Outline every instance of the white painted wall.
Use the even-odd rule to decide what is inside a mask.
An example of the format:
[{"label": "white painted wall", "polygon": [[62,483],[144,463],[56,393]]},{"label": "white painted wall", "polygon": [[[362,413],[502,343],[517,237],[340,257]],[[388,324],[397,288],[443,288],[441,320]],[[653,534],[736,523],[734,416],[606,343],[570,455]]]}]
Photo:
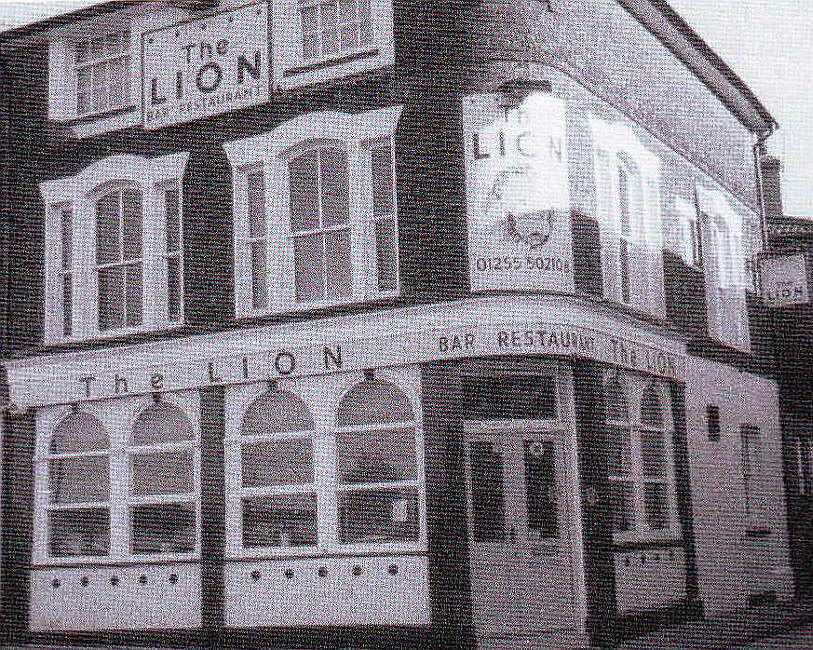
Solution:
[{"label": "white painted wall", "polygon": [[[782,472],[781,437],[778,406],[778,388],[775,382],[710,361],[689,357],[686,376],[693,378],[687,383],[687,429],[700,591],[707,615],[717,615],[746,605],[749,595],[772,589],[780,599],[790,599],[793,594],[793,579],[789,564],[785,499]],[[741,423],[760,427],[762,446],[762,472],[756,504],[750,515],[746,512],[740,429]],[[705,407],[710,404],[720,407],[721,436],[718,442],[709,442]],[[756,527],[768,529],[770,535],[756,539],[746,538],[746,530]]]}]

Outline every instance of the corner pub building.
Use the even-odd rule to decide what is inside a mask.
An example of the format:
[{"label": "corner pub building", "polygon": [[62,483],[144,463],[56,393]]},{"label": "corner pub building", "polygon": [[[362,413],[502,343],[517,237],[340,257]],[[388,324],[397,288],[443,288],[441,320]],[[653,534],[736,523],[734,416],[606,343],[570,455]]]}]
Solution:
[{"label": "corner pub building", "polygon": [[657,625],[794,595],[788,548],[777,387],[765,306],[755,290],[754,265],[765,238],[760,158],[776,123],[743,83],[662,0],[277,0],[253,2],[108,2],[4,33],[0,45],[5,293],[2,338],[2,641],[7,643],[183,646],[500,648],[607,646]]}]

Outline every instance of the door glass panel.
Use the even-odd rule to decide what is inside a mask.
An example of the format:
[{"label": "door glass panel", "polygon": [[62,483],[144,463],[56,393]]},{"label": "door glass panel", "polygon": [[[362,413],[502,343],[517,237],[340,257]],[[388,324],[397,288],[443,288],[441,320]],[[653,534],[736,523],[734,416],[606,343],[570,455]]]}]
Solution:
[{"label": "door glass panel", "polygon": [[473,537],[475,542],[502,542],[505,538],[505,515],[503,461],[503,455],[494,449],[494,442],[473,442],[470,448],[471,486]]},{"label": "door glass panel", "polygon": [[558,501],[556,485],[556,468],[555,449],[552,441],[525,440],[523,444],[524,450],[525,486],[528,532],[529,539],[546,539],[558,537]]}]

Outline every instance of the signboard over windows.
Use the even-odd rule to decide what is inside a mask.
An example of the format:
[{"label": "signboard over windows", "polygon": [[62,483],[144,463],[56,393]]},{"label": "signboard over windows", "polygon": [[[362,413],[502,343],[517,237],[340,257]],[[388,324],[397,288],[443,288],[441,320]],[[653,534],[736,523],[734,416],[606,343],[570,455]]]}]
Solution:
[{"label": "signboard over windows", "polygon": [[269,100],[270,71],[267,3],[263,2],[240,7],[234,10],[148,32],[142,36],[143,63],[142,88],[143,123],[145,129],[155,129],[264,103]]},{"label": "signboard over windows", "polygon": [[761,276],[762,296],[768,306],[773,307],[781,307],[809,303],[810,299],[805,258],[804,254],[798,254],[787,256],[765,258],[761,260]]},{"label": "signboard over windows", "polygon": [[509,107],[500,103],[501,94],[477,94],[464,99],[464,124],[467,184],[470,274],[472,290],[516,289],[527,290],[572,291],[574,287],[564,101],[537,90]]}]

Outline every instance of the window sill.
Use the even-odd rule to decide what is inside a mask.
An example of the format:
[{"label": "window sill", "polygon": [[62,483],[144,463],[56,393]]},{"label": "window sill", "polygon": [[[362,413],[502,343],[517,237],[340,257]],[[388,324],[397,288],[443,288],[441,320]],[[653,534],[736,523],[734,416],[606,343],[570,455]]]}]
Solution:
[{"label": "window sill", "polygon": [[43,570],[65,568],[87,568],[94,567],[103,568],[108,567],[112,568],[121,567],[140,566],[164,564],[188,564],[199,563],[201,559],[199,553],[167,553],[163,554],[154,554],[122,559],[116,559],[109,557],[83,556],[79,557],[42,559],[32,562],[30,570]]},{"label": "window sill", "polygon": [[380,51],[377,47],[366,50],[362,50],[344,55],[322,59],[284,70],[282,74],[284,78],[287,78],[306,73],[313,72],[361,60],[372,58],[379,55]]},{"label": "window sill", "polygon": [[427,553],[426,543],[414,543],[370,544],[349,544],[327,550],[320,550],[314,547],[290,548],[270,548],[244,549],[232,552],[227,552],[225,558],[227,562],[244,562],[267,561],[345,558],[373,556],[410,555],[423,555]]},{"label": "window sill", "polygon": [[628,535],[614,535],[613,542],[613,552],[622,552],[647,549],[683,547],[686,543],[682,537],[676,537],[674,531],[669,531],[661,535],[650,534]]},{"label": "window sill", "polygon": [[97,342],[103,342],[116,339],[124,339],[134,336],[155,333],[169,332],[182,329],[186,324],[182,321],[171,321],[157,324],[153,326],[139,326],[120,328],[94,332],[86,336],[75,336],[52,338],[44,340],[44,346],[49,347],[56,347]]},{"label": "window sill", "polygon": [[138,109],[138,105],[132,104],[127,106],[96,113],[92,113],[79,116],[75,116],[68,118],[65,122],[72,125],[88,124],[103,119],[136,112]]},{"label": "window sill", "polygon": [[379,301],[383,301],[395,299],[402,297],[400,289],[394,291],[377,293],[369,296],[358,298],[351,296],[345,299],[329,300],[323,300],[305,303],[291,302],[280,308],[271,310],[255,310],[238,307],[238,319],[253,319],[274,318],[304,314],[310,312],[329,312],[336,310],[374,304]]}]

